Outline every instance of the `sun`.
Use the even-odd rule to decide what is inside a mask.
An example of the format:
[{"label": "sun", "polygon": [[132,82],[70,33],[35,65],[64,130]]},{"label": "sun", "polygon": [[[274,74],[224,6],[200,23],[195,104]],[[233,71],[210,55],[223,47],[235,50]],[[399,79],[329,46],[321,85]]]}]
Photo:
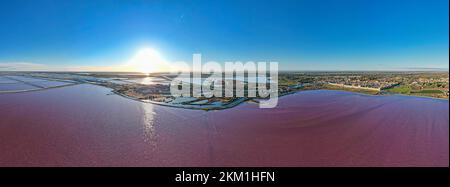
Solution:
[{"label": "sun", "polygon": [[166,61],[160,54],[158,51],[152,48],[142,48],[131,58],[127,64],[127,65],[131,71],[134,71],[148,74],[151,73],[159,72],[163,72],[168,70],[168,65]]}]

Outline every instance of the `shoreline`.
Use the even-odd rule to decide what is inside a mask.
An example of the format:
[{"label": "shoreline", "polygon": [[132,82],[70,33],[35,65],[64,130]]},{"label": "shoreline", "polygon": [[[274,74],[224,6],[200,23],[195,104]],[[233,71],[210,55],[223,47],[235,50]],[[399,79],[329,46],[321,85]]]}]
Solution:
[{"label": "shoreline", "polygon": [[227,105],[216,106],[209,108],[204,105],[182,105],[166,103],[153,101],[149,100],[145,100],[134,98],[118,92],[108,87],[103,86],[101,85],[97,85],[107,88],[111,89],[111,93],[129,99],[144,103],[148,103],[162,106],[178,108],[186,109],[199,110],[207,111],[214,110],[222,110],[232,108],[252,99],[248,98],[245,97],[241,98],[240,98],[230,103],[225,104]]},{"label": "shoreline", "polygon": [[[184,105],[174,104],[159,102],[148,100],[144,100],[128,96],[120,93],[109,87],[100,84],[90,83],[72,83],[74,84],[63,85],[54,87],[37,89],[27,90],[0,91],[0,94],[7,94],[22,93],[38,91],[45,90],[54,89],[83,84],[89,84],[98,86],[110,89],[110,92],[114,94],[125,98],[144,103],[148,103],[162,106],[178,108],[196,110],[210,111],[213,110],[223,110],[233,108],[245,102],[252,101],[255,99],[265,99],[263,98],[251,98],[243,97],[225,105],[209,107],[205,105]],[[449,101],[449,98],[438,98],[425,96],[421,96],[401,94],[393,93],[385,94],[379,94],[375,95],[358,92],[354,92],[345,90],[325,89],[310,89],[306,90],[298,90],[284,93],[278,95],[278,98],[297,93],[305,91],[315,91],[320,90],[333,91],[337,91],[349,93],[358,94],[366,96],[376,96],[385,97],[394,96],[413,97],[427,99],[431,99]]]},{"label": "shoreline", "polygon": [[82,83],[73,83],[71,84],[63,85],[51,87],[45,88],[32,89],[26,90],[18,90],[4,91],[0,91],[0,94],[7,94],[22,93],[38,91],[53,89],[61,88],[64,87],[73,86],[81,84],[84,84]]},{"label": "shoreline", "polygon": [[[234,101],[225,105],[212,108],[202,108],[202,105],[179,105],[159,102],[148,100],[143,100],[131,97],[117,92],[108,87],[103,86],[99,85],[100,86],[111,89],[111,92],[117,95],[143,103],[147,103],[154,104],[162,106],[178,108],[197,110],[202,110],[206,111],[215,110],[223,110],[232,108],[237,106],[245,102],[251,101],[255,101],[253,100],[259,98],[250,98],[244,97],[239,100]],[[408,95],[400,94],[395,94],[395,93],[387,95],[375,95],[362,93],[358,92],[354,92],[343,90],[321,89],[314,89],[310,90],[298,90],[285,93],[281,94],[278,95],[278,99],[279,98],[297,93],[305,91],[316,91],[320,90],[331,91],[337,91],[349,93],[358,94],[366,96],[384,97],[397,96],[410,97],[414,97],[426,99],[431,99],[449,101],[449,99],[442,98],[438,98],[423,96]],[[258,99],[262,99],[264,98],[260,98]]]}]

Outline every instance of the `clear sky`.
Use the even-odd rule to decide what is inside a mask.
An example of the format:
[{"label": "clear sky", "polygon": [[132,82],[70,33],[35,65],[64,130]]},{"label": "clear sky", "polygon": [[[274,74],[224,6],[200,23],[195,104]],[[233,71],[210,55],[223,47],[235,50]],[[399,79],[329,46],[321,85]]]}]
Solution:
[{"label": "clear sky", "polygon": [[127,1],[97,0],[13,0],[15,1],[0,1],[0,69],[10,69],[77,67],[104,67],[120,65],[132,58],[141,48],[153,48],[169,61],[192,61],[192,53],[201,53],[204,60],[227,61],[278,61],[282,70],[384,70],[448,68],[449,52],[449,0],[294,0],[290,1],[248,0],[235,1],[231,0],[190,0],[174,1],[170,0],[158,1],[131,0]]}]

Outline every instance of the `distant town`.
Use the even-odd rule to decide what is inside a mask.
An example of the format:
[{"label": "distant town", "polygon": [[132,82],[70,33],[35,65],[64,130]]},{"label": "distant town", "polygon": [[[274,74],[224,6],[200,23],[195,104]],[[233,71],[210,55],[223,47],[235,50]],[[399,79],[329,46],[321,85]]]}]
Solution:
[{"label": "distant town", "polygon": [[288,73],[282,73],[279,77],[279,89],[281,93],[291,92],[296,90],[315,89],[324,89],[341,90],[359,92],[374,95],[399,94],[440,98],[448,98],[449,94],[449,76],[448,72],[296,72],[290,72]]}]

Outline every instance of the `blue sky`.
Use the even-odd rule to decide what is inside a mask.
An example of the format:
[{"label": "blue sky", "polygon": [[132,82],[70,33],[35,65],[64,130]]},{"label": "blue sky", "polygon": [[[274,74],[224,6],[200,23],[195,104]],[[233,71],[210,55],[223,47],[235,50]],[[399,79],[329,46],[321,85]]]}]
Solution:
[{"label": "blue sky", "polygon": [[99,0],[92,1],[72,0],[16,0],[14,1],[0,1],[0,67],[36,64],[40,67],[85,66],[113,66],[126,62],[141,48],[150,47],[156,50],[169,61],[192,61],[192,53],[201,53],[204,60],[227,61],[278,61],[282,70],[391,70],[425,68],[448,68],[449,51],[449,0],[294,0],[290,1],[248,0],[235,1],[231,0],[152,1],[136,0],[125,1]]}]

